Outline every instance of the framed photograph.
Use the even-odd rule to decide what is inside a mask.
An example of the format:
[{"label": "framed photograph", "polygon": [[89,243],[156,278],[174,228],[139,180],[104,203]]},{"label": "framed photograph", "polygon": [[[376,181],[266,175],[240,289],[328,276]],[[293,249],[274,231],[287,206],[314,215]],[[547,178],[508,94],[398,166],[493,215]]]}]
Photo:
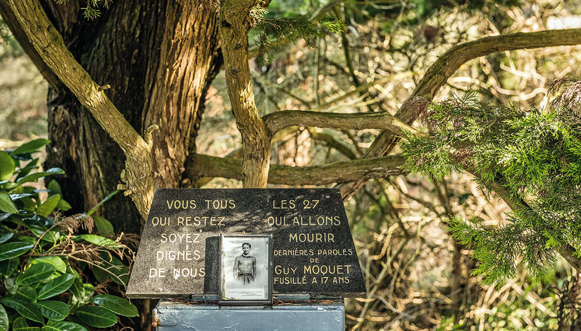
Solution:
[{"label": "framed photograph", "polygon": [[248,235],[222,234],[220,238],[220,304],[270,304],[272,300],[272,269],[271,265],[272,257],[271,235]]}]

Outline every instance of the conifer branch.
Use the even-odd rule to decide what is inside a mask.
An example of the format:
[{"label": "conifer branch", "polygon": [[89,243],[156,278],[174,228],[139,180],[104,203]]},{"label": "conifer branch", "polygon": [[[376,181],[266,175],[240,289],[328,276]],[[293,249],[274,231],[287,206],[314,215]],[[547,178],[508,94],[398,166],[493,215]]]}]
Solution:
[{"label": "conifer branch", "polygon": [[[473,59],[495,53],[505,51],[581,44],[581,29],[564,29],[562,30],[551,30],[536,32],[518,33],[484,38],[458,45],[452,48],[439,58],[429,69],[417,85],[413,93],[403,104],[395,116],[403,122],[410,125],[426,110],[427,102],[423,105],[413,101],[420,97],[429,102],[451,76],[456,72],[461,65]],[[400,139],[389,131],[383,131],[375,140],[364,156],[368,158],[378,157],[389,154]],[[365,181],[361,180],[341,187],[342,195],[345,200],[349,198],[354,194],[364,185]]]}]

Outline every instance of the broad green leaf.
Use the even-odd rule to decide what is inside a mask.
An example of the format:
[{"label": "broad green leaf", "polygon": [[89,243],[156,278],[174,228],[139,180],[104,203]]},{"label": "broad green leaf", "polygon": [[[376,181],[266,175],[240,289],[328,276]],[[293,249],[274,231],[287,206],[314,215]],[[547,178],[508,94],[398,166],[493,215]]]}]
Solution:
[{"label": "broad green leaf", "polygon": [[71,293],[79,300],[77,301],[82,301],[82,300],[84,296],[84,289],[82,280],[78,277],[75,277],[72,285],[70,288]]},{"label": "broad green leaf", "polygon": [[60,186],[57,181],[53,179],[53,180],[50,181],[47,187],[48,190],[50,195],[57,194],[62,194],[62,191]]},{"label": "broad green leaf", "polygon": [[23,209],[30,212],[34,212],[35,211],[37,206],[35,202],[29,197],[25,197],[25,198],[20,199],[20,202],[25,205]]},{"label": "broad green leaf", "polygon": [[43,329],[43,331],[86,331],[88,330],[84,327],[78,324],[70,322],[64,321],[49,321],[49,323],[47,323]]},{"label": "broad green leaf", "polygon": [[23,144],[10,153],[12,154],[10,155],[17,155],[27,153],[32,153],[36,151],[42,147],[50,143],[50,140],[41,138],[40,138],[28,142]]},{"label": "broad green leaf", "polygon": [[49,228],[52,227],[52,224],[42,217],[36,215],[32,218],[27,218],[23,220],[26,226],[36,237],[41,238],[45,241],[50,241],[48,242],[56,243],[56,242],[60,236],[59,232],[55,227],[49,231]]},{"label": "broad green leaf", "polygon": [[48,216],[56,207],[61,198],[61,196],[57,194],[57,195],[50,196],[47,200],[40,205],[37,210],[37,214],[38,214],[44,217],[48,217]]},{"label": "broad green leaf", "polygon": [[38,164],[38,159],[33,159],[23,168],[20,169],[16,178],[17,181],[20,178],[24,177],[29,174],[32,170],[37,169],[38,169],[37,162]]},{"label": "broad green leaf", "polygon": [[115,257],[105,253],[99,254],[103,260],[99,263],[99,267],[95,266],[91,267],[94,274],[98,279],[101,278],[107,279],[109,277],[118,284],[125,286],[128,282],[129,274],[127,267],[123,263],[122,261]]},{"label": "broad green leaf", "polygon": [[93,327],[102,328],[107,328],[112,326],[117,323],[117,318],[115,314],[108,310],[100,307],[92,306],[82,306],[75,311],[75,315],[81,320],[88,325]]},{"label": "broad green leaf", "polygon": [[67,290],[71,287],[76,277],[71,274],[65,274],[61,276],[54,279],[50,281],[41,288],[38,293],[38,300],[44,300],[52,297],[62,293]]},{"label": "broad green leaf", "polygon": [[19,193],[17,194],[10,194],[10,197],[13,201],[21,199],[28,197],[35,196],[35,194],[29,193]]},{"label": "broad green leaf", "polygon": [[7,290],[10,294],[15,295],[17,290],[18,286],[15,281],[15,277],[9,277],[4,281],[4,285]]},{"label": "broad green leaf", "polygon": [[45,257],[41,257],[33,258],[31,262],[31,264],[43,263],[47,263],[53,265],[57,271],[64,274],[66,271],[67,266],[65,262],[61,257],[55,256],[47,256]]},{"label": "broad green leaf", "polygon": [[0,210],[5,212],[7,213],[14,214],[18,213],[18,210],[16,206],[10,197],[10,195],[6,192],[2,191],[1,193],[0,191]]},{"label": "broad green leaf", "polygon": [[24,328],[28,327],[28,325],[25,318],[23,317],[19,317],[15,319],[13,323],[13,328],[15,329],[20,328]]},{"label": "broad green leaf", "polygon": [[8,154],[2,151],[0,151],[0,180],[9,180],[14,173],[15,169],[15,163],[12,157]]},{"label": "broad green leaf", "polygon": [[40,301],[36,304],[40,311],[41,311],[42,315],[49,319],[54,320],[63,320],[68,316],[70,312],[67,304],[61,301],[47,300],[43,300],[45,301]]},{"label": "broad green leaf", "polygon": [[6,306],[16,310],[20,315],[32,321],[43,323],[44,321],[42,314],[35,306],[29,303],[17,299],[7,298],[6,297],[1,300],[2,304]]},{"label": "broad green leaf", "polygon": [[2,276],[6,278],[10,277],[17,269],[20,261],[18,258],[14,258],[0,262],[0,276]]},{"label": "broad green leaf", "polygon": [[19,286],[16,291],[14,298],[20,300],[31,303],[33,303],[37,301],[37,295],[36,291],[33,287],[29,286]]},{"label": "broad green leaf", "polygon": [[56,268],[50,264],[46,263],[38,263],[31,266],[25,270],[22,274],[17,277],[16,282],[19,285],[32,285],[47,279],[55,272]]},{"label": "broad green leaf", "polygon": [[71,209],[72,208],[70,204],[66,201],[61,198],[58,202],[57,207],[56,205],[57,209],[58,209],[64,212],[65,212]]},{"label": "broad green leaf", "polygon": [[101,236],[88,234],[82,234],[84,235],[79,235],[74,238],[75,241],[83,240],[102,247],[111,248],[122,248],[123,246],[119,244],[119,243],[115,241]]},{"label": "broad green leaf", "polygon": [[0,330],[4,331],[8,331],[9,329],[9,318],[4,307],[1,304],[0,306]]},{"label": "broad green leaf", "polygon": [[97,216],[93,216],[93,219],[100,235],[108,237],[114,236],[114,229],[112,224],[106,219],[102,217]]},{"label": "broad green leaf", "polygon": [[11,242],[0,245],[0,261],[2,261],[16,257],[17,257],[29,251],[34,245],[29,243],[21,242]]},{"label": "broad green leaf", "polygon": [[22,184],[29,182],[35,181],[42,177],[44,177],[52,175],[60,175],[64,174],[64,170],[63,170],[59,168],[52,168],[48,170],[43,172],[38,172],[30,174],[24,177],[17,180],[17,184],[21,185]]},{"label": "broad green leaf", "polygon": [[1,235],[0,236],[0,244],[2,244],[4,243],[13,237],[14,233],[6,233]]},{"label": "broad green leaf", "polygon": [[116,314],[128,317],[132,317],[139,316],[138,310],[136,306],[132,304],[127,300],[113,295],[102,294],[97,296],[93,297],[92,301],[96,304],[111,311]]},{"label": "broad green leaf", "polygon": [[83,284],[84,294],[84,301],[88,302],[90,300],[94,293],[94,286],[90,284],[85,284],[87,283]]}]

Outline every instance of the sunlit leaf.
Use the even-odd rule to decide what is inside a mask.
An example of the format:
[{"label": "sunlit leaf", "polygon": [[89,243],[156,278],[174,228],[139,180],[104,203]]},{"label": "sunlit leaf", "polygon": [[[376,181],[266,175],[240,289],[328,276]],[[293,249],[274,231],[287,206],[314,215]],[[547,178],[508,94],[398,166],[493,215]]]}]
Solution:
[{"label": "sunlit leaf", "polygon": [[47,279],[55,272],[56,268],[50,264],[46,263],[40,263],[32,265],[28,268],[21,274],[17,277],[16,282],[19,285],[32,285]]},{"label": "sunlit leaf", "polygon": [[51,196],[39,206],[36,213],[44,217],[48,217],[56,207],[61,198],[61,196],[57,194],[58,195],[53,195]]},{"label": "sunlit leaf", "polygon": [[117,318],[115,314],[108,310],[100,307],[92,306],[82,306],[75,311],[75,315],[81,320],[88,325],[93,327],[102,328],[107,328],[112,326],[117,323]]},{"label": "sunlit leaf", "polygon": [[14,173],[15,169],[15,163],[12,157],[8,154],[4,152],[0,151],[0,180],[9,180]]},{"label": "sunlit leaf", "polygon": [[5,298],[1,299],[1,303],[6,306],[16,310],[20,315],[32,321],[43,323],[44,321],[42,314],[35,306],[31,304],[21,300],[9,298]]},{"label": "sunlit leaf", "polygon": [[17,183],[20,185],[29,182],[35,181],[40,178],[52,175],[61,175],[65,173],[63,169],[57,168],[52,168],[47,171],[33,173],[26,176],[17,180]]},{"label": "sunlit leaf", "polygon": [[103,295],[98,295],[92,298],[92,301],[96,304],[111,311],[116,314],[128,317],[132,317],[139,316],[138,310],[136,306],[132,304],[127,300],[113,295],[101,294]]},{"label": "sunlit leaf", "polygon": [[10,155],[17,155],[27,153],[32,153],[37,151],[42,147],[50,143],[50,140],[41,138],[40,138],[28,142],[23,144],[10,153],[12,154]]},{"label": "sunlit leaf", "polygon": [[29,251],[34,245],[29,243],[21,242],[11,242],[0,245],[0,261],[2,261],[16,257],[17,257]]},{"label": "sunlit leaf", "polygon": [[40,311],[41,311],[42,315],[49,319],[54,320],[62,320],[69,315],[69,309],[66,303],[61,301],[45,300],[44,301],[40,301],[36,304]]},{"label": "sunlit leaf", "polygon": [[47,299],[62,293],[67,290],[71,287],[76,277],[70,274],[65,274],[52,280],[47,283],[39,290],[38,295],[38,300],[42,300]]},{"label": "sunlit leaf", "polygon": [[16,206],[10,197],[10,195],[6,192],[2,191],[1,193],[0,191],[0,210],[5,212],[7,213],[14,214],[18,213],[18,210]]}]

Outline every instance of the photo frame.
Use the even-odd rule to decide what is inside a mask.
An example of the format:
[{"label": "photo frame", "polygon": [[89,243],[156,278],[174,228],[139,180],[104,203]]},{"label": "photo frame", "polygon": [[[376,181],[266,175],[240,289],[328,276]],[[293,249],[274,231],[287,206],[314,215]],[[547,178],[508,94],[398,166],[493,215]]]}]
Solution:
[{"label": "photo frame", "polygon": [[220,296],[220,304],[227,305],[270,304],[272,301],[272,235],[223,234],[220,235],[220,275],[219,282]]}]

